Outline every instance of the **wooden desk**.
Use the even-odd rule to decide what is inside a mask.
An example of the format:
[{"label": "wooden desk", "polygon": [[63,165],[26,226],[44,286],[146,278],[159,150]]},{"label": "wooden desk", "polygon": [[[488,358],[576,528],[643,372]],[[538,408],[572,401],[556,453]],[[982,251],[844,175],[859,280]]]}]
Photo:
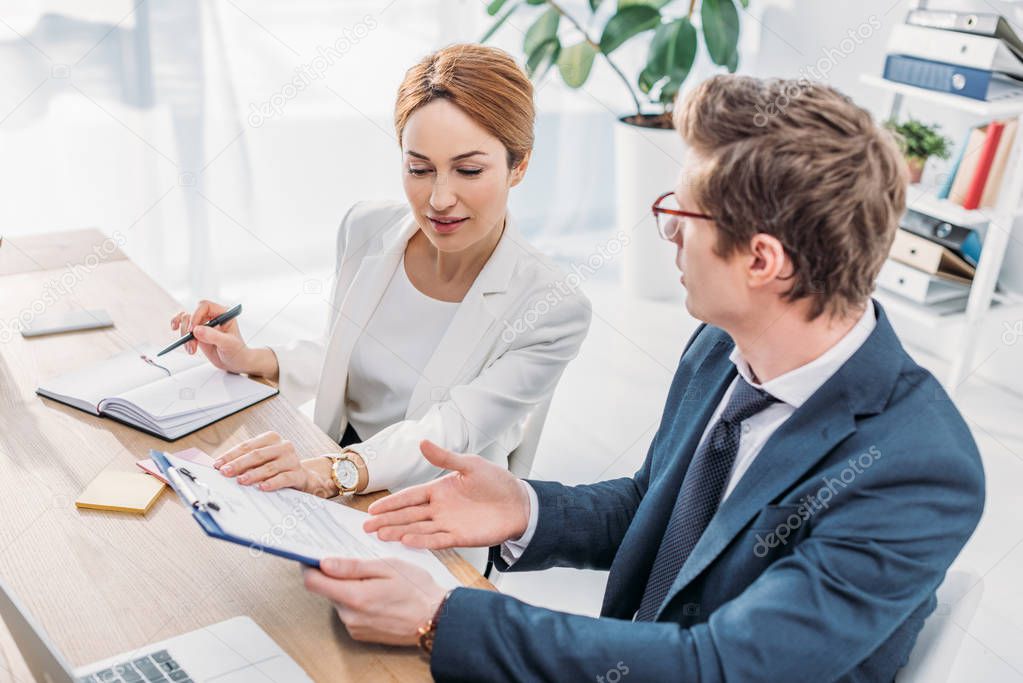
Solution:
[{"label": "wooden desk", "polygon": [[[270,556],[252,557],[248,549],[207,538],[173,494],[167,490],[145,517],[76,509],[73,500],[104,469],[135,471],[134,461],[147,457],[148,449],[179,450],[193,445],[217,455],[244,439],[270,429],[283,433],[303,455],[331,451],[336,444],[282,397],[272,398],[172,444],[36,396],[33,391],[41,379],[109,357],[135,343],[166,340],[168,320],[181,307],[134,264],[123,257],[102,262],[81,278],[69,294],[49,303],[47,310],[106,307],[117,325],[114,329],[29,339],[14,334],[0,344],[0,573],[75,667],[238,615],[249,615],[317,681],[429,680],[428,667],[414,649],[364,645],[350,639],[327,602],[304,591],[298,564]],[[42,297],[41,290],[67,266],[62,261],[56,270],[39,269],[0,276],[0,322],[8,323]],[[31,681],[5,628],[0,623],[0,681]],[[448,550],[440,558],[468,586],[492,588],[467,562]],[[356,506],[369,505],[365,496]]]},{"label": "wooden desk", "polygon": [[4,275],[66,268],[68,264],[88,267],[95,262],[108,262],[127,258],[120,250],[117,238],[104,236],[98,229],[86,229],[27,236],[5,236],[0,247],[0,275]]}]

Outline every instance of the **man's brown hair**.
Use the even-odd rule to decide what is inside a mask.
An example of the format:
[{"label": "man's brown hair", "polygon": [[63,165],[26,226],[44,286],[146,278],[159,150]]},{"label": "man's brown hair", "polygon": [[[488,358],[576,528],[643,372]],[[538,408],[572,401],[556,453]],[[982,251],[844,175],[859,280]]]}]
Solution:
[{"label": "man's brown hair", "polygon": [[694,201],[715,219],[718,235],[715,252],[723,258],[746,248],[756,232],[770,234],[779,240],[795,266],[786,300],[812,299],[810,320],[824,314],[843,315],[866,302],[892,243],[904,207],[908,172],[892,134],[875,124],[869,113],[831,87],[802,80],[762,80],[749,77],[721,75],[706,80],[681,101],[675,113],[675,125],[688,145],[707,161],[702,172],[688,180]]}]

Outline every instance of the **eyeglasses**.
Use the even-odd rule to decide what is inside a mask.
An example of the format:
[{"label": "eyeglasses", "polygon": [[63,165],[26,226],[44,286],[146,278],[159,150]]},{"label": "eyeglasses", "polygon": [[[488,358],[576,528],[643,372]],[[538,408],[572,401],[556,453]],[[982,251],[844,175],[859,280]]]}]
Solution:
[{"label": "eyeglasses", "polygon": [[656,221],[659,235],[666,240],[673,240],[678,234],[681,222],[677,219],[683,217],[714,220],[710,215],[686,211],[681,209],[673,192],[669,191],[661,195],[653,204],[651,209]]}]

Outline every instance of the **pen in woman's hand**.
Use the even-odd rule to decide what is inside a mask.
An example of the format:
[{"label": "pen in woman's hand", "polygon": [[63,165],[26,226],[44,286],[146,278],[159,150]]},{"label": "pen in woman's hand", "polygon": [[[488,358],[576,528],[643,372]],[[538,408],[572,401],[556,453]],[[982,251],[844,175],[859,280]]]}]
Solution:
[{"label": "pen in woman's hand", "polygon": [[[221,325],[237,317],[242,312],[242,305],[238,304],[219,315],[204,323],[205,326],[214,327]],[[157,356],[161,356],[178,347],[195,339],[194,334],[191,332],[182,336],[158,353]]]}]

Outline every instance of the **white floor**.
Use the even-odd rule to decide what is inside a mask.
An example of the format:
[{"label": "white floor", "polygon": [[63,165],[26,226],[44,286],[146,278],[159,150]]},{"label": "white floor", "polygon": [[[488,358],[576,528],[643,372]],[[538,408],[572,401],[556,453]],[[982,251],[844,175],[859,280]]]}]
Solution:
[{"label": "white floor", "polygon": [[[946,586],[939,593],[940,606],[918,647],[921,657],[899,677],[904,681],[1023,681],[1023,589],[1019,581],[1023,568],[1023,397],[971,377],[960,389],[956,402],[972,429],[983,456],[987,477],[987,504],[980,526],[954,565]],[[595,306],[592,328],[579,357],[567,369],[554,400],[534,467],[533,477],[577,483],[628,475],[639,467],[659,420],[663,403],[683,345],[697,324],[680,305],[635,301],[622,293],[612,272],[601,272],[599,280],[587,282],[584,288]],[[323,319],[322,296],[295,290],[303,285],[263,282],[232,293],[246,301],[247,317],[258,330],[255,343],[305,334]],[[554,570],[540,573],[509,574],[498,579],[501,590],[538,605],[589,615],[598,614],[607,574],[593,571]],[[920,363],[940,377],[945,368],[940,362],[909,349]]]}]

